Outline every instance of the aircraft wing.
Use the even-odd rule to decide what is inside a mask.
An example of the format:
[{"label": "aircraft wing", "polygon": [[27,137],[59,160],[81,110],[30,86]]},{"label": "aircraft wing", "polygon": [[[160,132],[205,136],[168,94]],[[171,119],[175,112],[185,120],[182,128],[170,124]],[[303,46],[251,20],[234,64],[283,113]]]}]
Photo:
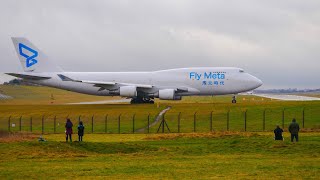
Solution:
[{"label": "aircraft wing", "polygon": [[75,80],[61,74],[58,74],[59,77],[64,81],[70,81],[83,83],[90,84],[94,85],[94,86],[103,88],[108,89],[112,88],[118,85],[119,86],[136,86],[138,88],[150,89],[154,87],[152,85],[138,84],[127,83],[117,82],[98,81],[78,80]]},{"label": "aircraft wing", "polygon": [[[82,83],[91,84],[96,87],[100,87],[100,90],[98,91],[101,91],[105,89],[110,90],[114,90],[119,88],[119,86],[134,86],[140,89],[140,90],[147,89],[151,89],[155,86],[151,85],[145,84],[138,84],[119,82],[98,81],[80,80],[73,79],[61,74],[58,74],[59,77],[64,81],[69,81]],[[174,88],[177,93],[186,93],[190,92],[197,93],[201,92],[197,89],[188,87],[176,87],[178,88]]]}]

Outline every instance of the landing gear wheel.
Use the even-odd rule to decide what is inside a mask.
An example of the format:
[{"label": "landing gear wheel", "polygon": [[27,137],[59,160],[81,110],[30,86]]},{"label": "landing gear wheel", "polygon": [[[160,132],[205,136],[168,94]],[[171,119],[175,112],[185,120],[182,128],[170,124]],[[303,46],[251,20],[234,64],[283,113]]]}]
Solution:
[{"label": "landing gear wheel", "polygon": [[236,96],[233,96],[232,101],[233,104],[237,103],[236,98]]},{"label": "landing gear wheel", "polygon": [[133,104],[154,104],[154,101],[152,99],[148,98],[139,97],[135,97],[133,98],[132,98],[130,103]]}]

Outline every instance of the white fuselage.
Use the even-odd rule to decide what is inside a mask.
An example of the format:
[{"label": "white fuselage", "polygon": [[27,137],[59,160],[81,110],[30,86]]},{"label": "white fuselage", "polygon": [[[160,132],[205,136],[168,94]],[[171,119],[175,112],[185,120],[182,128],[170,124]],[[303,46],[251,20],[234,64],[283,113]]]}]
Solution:
[{"label": "white fuselage", "polygon": [[[143,88],[139,90],[149,94],[157,93],[160,89],[179,89],[185,91],[177,91],[177,95],[181,96],[204,95],[214,95],[235,94],[252,90],[262,85],[262,81],[238,68],[218,67],[208,67],[202,68],[186,68],[165,70],[150,72],[67,72],[33,73],[29,73],[33,75],[52,77],[51,79],[41,80],[27,80],[37,84],[88,94],[104,96],[113,96],[115,95],[110,93],[109,89],[102,89],[92,84],[72,81],[63,81],[57,74],[61,74],[75,80],[97,81],[102,82],[112,82],[119,83],[118,87],[122,86],[121,83],[147,85],[151,85],[153,88]],[[113,89],[118,88],[116,84]]]}]

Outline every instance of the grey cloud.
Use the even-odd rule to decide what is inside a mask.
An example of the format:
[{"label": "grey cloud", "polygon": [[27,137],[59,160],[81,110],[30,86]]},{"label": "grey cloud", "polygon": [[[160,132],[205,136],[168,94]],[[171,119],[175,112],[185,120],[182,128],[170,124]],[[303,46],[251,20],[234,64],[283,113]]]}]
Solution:
[{"label": "grey cloud", "polygon": [[224,1],[187,0],[181,1],[163,0],[159,1],[141,0],[134,1],[116,0],[103,1],[97,0],[59,0],[55,1],[43,0],[3,0],[0,7],[0,43],[1,63],[0,72],[22,71],[11,42],[10,36],[23,36],[29,39],[65,70],[74,71],[142,71],[195,66],[234,66],[241,67],[256,75],[264,81],[263,88],[278,87],[319,88],[320,82],[319,63],[320,53],[319,49],[320,29],[320,2],[314,0],[308,1],[290,0],[278,1],[274,0],[268,1],[240,0]]}]

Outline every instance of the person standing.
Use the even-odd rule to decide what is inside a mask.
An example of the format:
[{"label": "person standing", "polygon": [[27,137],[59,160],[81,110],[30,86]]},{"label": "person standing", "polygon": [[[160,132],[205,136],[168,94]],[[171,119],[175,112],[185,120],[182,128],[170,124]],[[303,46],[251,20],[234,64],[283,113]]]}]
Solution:
[{"label": "person standing", "polygon": [[68,118],[65,126],[66,130],[66,142],[68,142],[68,136],[70,138],[70,142],[72,142],[72,135],[73,131],[72,130],[73,124],[69,118]]},{"label": "person standing", "polygon": [[82,139],[84,134],[84,126],[82,121],[80,121],[78,127],[78,136],[79,142],[83,140]]},{"label": "person standing", "polygon": [[298,133],[300,129],[299,126],[299,124],[297,123],[295,118],[293,118],[292,122],[290,124],[288,129],[291,134],[291,142],[293,142],[295,138],[296,142],[298,142]]},{"label": "person standing", "polygon": [[275,136],[275,140],[283,140],[283,136],[282,135],[283,131],[279,126],[278,124],[276,128],[274,131]]}]

